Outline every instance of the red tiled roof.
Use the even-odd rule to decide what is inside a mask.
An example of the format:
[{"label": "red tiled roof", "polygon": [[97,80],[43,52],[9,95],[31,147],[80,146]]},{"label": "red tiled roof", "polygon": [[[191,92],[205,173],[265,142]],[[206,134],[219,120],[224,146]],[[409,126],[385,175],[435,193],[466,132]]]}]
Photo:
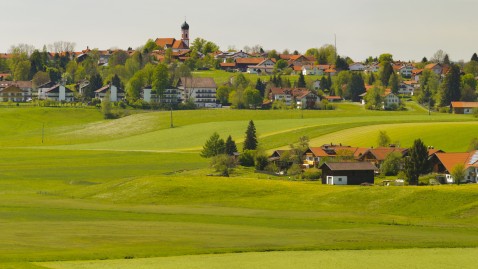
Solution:
[{"label": "red tiled roof", "polygon": [[335,163],[324,163],[321,167],[321,168],[325,166],[329,167],[329,169],[336,171],[340,171],[361,170],[377,170],[377,168],[372,163],[366,162],[339,162]]},{"label": "red tiled roof", "polygon": [[264,58],[236,58],[235,60],[236,64],[252,65],[256,65],[260,63],[266,59]]},{"label": "red tiled roof", "polygon": [[155,42],[159,47],[164,48],[165,46],[170,47],[174,44],[175,40],[175,38],[157,38],[155,41]]},{"label": "red tiled roof", "polygon": [[237,64],[233,62],[231,63],[226,62],[224,63],[220,63],[220,66],[223,67],[235,67],[236,65]]},{"label": "red tiled roof", "polygon": [[375,158],[376,160],[381,161],[385,160],[389,154],[394,153],[392,152],[397,152],[403,155],[409,150],[404,148],[388,147],[380,147],[378,148],[373,148],[368,150]]},{"label": "red tiled roof", "polygon": [[451,102],[452,107],[455,108],[478,108],[478,102],[464,102],[454,101],[456,102]]},{"label": "red tiled roof", "polygon": [[447,171],[451,173],[452,170],[453,172],[453,168],[458,164],[462,164],[466,166],[465,167],[467,166],[467,162],[469,159],[475,152],[470,153],[466,152],[467,153],[437,153],[435,154],[439,160],[444,166]]}]

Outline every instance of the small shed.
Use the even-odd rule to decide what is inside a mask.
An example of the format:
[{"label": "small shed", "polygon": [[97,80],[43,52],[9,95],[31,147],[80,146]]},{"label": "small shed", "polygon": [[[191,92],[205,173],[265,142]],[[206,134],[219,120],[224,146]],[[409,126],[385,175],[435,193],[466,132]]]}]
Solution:
[{"label": "small shed", "polygon": [[374,184],[374,176],[377,169],[374,165],[368,162],[331,162],[329,163],[324,163],[320,168],[322,171],[322,183],[330,185],[358,185],[366,183]]}]

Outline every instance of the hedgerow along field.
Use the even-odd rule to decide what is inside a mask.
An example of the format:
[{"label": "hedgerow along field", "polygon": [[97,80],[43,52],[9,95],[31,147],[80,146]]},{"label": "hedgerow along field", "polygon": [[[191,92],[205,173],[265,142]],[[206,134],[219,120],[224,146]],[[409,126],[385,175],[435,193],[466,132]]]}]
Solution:
[{"label": "hedgerow along field", "polygon": [[[302,135],[308,135],[312,140],[362,126],[395,128],[401,124],[427,123],[429,127],[456,124],[448,129],[475,122],[472,116],[427,113],[419,109],[405,112],[369,112],[353,104],[342,104],[334,111],[247,111],[223,110],[173,111],[175,129],[169,128],[169,112],[146,112],[111,121],[102,120],[99,111],[92,109],[50,108],[5,108],[0,110],[0,220],[0,261],[5,268],[38,268],[33,262],[60,260],[122,259],[193,254],[290,250],[305,250],[476,247],[478,240],[476,186],[402,187],[349,187],[339,188],[324,186],[316,182],[299,182],[252,173],[251,169],[237,169],[232,178],[211,177],[208,161],[199,157],[198,150],[214,130],[224,136],[230,133],[240,144],[249,119],[254,119],[262,146],[266,150],[286,146]],[[417,133],[401,132],[400,141],[406,141]],[[449,133],[441,132],[435,135],[450,138]],[[466,144],[473,137],[462,137]],[[371,140],[377,139],[372,131]],[[463,146],[457,143],[455,150]]]}]

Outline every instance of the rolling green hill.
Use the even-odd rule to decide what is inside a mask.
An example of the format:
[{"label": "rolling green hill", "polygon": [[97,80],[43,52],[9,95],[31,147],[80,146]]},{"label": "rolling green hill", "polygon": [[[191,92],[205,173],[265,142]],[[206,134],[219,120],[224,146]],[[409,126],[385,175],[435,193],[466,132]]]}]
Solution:
[{"label": "rolling green hill", "polygon": [[[173,112],[175,128],[170,128],[170,112],[136,112],[119,120],[103,120],[99,111],[92,109],[22,107],[0,109],[0,250],[0,268],[75,268],[76,264],[56,263],[41,264],[31,262],[123,259],[123,266],[129,266],[129,259],[197,254],[299,250],[352,250],[422,248],[476,248],[478,240],[477,185],[409,187],[394,187],[324,186],[317,182],[306,182],[254,173],[251,169],[238,168],[231,178],[209,176],[208,160],[201,158],[198,153],[206,139],[216,130],[224,138],[230,134],[240,144],[249,119],[254,119],[262,148],[268,150],[287,146],[303,135],[310,136],[312,146],[331,142],[362,146],[374,145],[379,130],[386,130],[393,140],[406,146],[419,136],[428,144],[449,151],[463,150],[478,131],[475,117],[465,115],[429,114],[417,106],[413,110],[401,112],[367,111],[355,104],[342,103],[333,111],[244,111],[224,109]],[[150,268],[146,259],[143,267]]]}]

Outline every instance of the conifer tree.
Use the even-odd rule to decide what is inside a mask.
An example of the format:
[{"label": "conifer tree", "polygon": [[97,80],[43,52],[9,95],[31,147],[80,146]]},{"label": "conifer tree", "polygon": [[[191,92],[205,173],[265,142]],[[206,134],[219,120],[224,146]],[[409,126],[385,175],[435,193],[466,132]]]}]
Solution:
[{"label": "conifer tree", "polygon": [[420,174],[426,173],[426,167],[428,155],[428,151],[427,148],[421,140],[415,140],[413,146],[409,150],[409,155],[405,160],[404,170],[406,174],[410,184],[414,184],[418,185],[418,181]]},{"label": "conifer tree", "polygon": [[381,81],[384,86],[388,86],[389,79],[393,72],[393,69],[391,63],[387,61],[383,62],[383,69],[381,75]]},{"label": "conifer tree", "polygon": [[369,77],[368,78],[368,85],[373,85],[373,84],[375,81],[375,77],[373,73],[374,72],[371,72]]},{"label": "conifer tree", "polygon": [[224,140],[220,138],[218,133],[214,132],[211,136],[206,142],[201,153],[201,157],[208,158],[216,156],[225,152],[225,145]]},{"label": "conifer tree", "polygon": [[257,149],[258,142],[257,140],[256,133],[256,129],[254,124],[252,120],[250,120],[249,124],[246,131],[246,137],[244,143],[243,150],[253,150]]},{"label": "conifer tree", "polygon": [[233,155],[236,151],[237,153],[237,147],[235,141],[233,140],[232,139],[231,135],[229,135],[226,141],[225,146],[225,153],[229,155]]},{"label": "conifer tree", "polygon": [[391,90],[392,93],[397,94],[398,94],[399,88],[399,81],[398,76],[394,73],[391,74],[389,81],[389,86]]},{"label": "conifer tree", "polygon": [[477,53],[474,53],[471,58],[471,61],[475,61],[478,62],[478,57]]},{"label": "conifer tree", "polygon": [[299,76],[298,83],[297,84],[298,88],[305,88],[306,86],[306,84],[304,76],[302,72],[298,74],[300,75]]}]

